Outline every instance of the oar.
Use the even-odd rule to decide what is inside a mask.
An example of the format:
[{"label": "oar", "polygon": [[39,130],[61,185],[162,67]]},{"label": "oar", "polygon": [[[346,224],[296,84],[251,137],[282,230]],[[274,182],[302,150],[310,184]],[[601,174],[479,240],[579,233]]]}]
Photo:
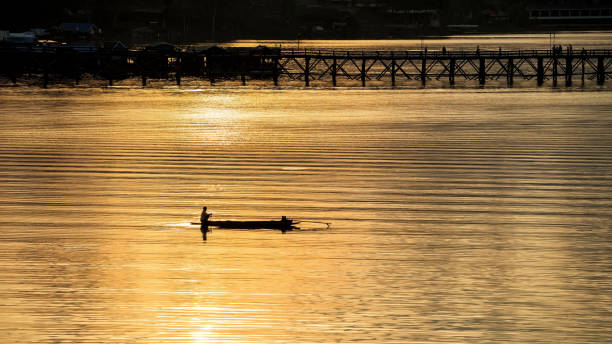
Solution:
[{"label": "oar", "polygon": [[301,221],[296,221],[295,224],[306,223],[310,223],[325,224],[329,230],[331,223],[318,221],[300,220]]}]

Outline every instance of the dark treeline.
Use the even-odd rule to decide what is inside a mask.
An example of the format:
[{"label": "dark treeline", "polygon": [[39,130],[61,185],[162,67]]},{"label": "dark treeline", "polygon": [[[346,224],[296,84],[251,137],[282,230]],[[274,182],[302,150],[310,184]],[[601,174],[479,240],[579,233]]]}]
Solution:
[{"label": "dark treeline", "polygon": [[119,39],[129,43],[153,41],[170,41],[176,43],[256,38],[284,39],[307,38],[341,38],[411,36],[442,33],[449,24],[478,26],[480,30],[512,30],[529,26],[527,9],[531,6],[595,6],[603,4],[598,0],[518,0],[514,1],[492,0],[469,0],[463,1],[441,0],[103,0],[66,0],[44,1],[15,2],[9,10],[0,11],[0,30],[24,31],[34,27],[52,28],[62,22],[92,23],[101,29],[104,39]]}]

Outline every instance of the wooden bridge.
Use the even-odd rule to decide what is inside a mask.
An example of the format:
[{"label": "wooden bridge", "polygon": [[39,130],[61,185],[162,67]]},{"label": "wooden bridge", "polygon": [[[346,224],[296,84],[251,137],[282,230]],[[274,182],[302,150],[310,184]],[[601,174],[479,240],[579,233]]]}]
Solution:
[{"label": "wooden bridge", "polygon": [[581,85],[602,85],[612,77],[612,49],[548,50],[419,50],[415,51],[327,50],[287,50],[273,49],[263,52],[245,48],[217,49],[197,52],[191,51],[155,51],[139,50],[82,52],[64,49],[4,49],[0,50],[0,73],[14,83],[21,77],[40,77],[43,88],[55,80],[73,80],[78,84],[84,74],[107,81],[110,86],[114,81],[137,77],[145,87],[148,79],[160,79],[171,80],[179,85],[184,77],[206,80],[212,84],[225,80],[239,80],[243,86],[250,80],[265,80],[276,85],[284,84],[345,86],[369,86],[448,85],[452,86],[459,82],[464,84],[482,86],[492,82],[511,87],[518,80],[533,81],[538,87],[546,84],[571,86],[579,81]]}]

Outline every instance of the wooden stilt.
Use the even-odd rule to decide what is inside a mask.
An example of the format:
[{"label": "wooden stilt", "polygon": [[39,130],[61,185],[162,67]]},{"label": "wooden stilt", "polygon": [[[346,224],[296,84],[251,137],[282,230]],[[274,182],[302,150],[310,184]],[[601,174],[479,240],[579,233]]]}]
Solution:
[{"label": "wooden stilt", "polygon": [[49,81],[49,76],[48,67],[45,65],[43,73],[43,88],[47,88]]},{"label": "wooden stilt", "polygon": [[273,74],[273,78],[274,86],[278,86],[279,84],[278,80],[279,81],[278,63],[278,58],[274,58],[273,61],[273,68],[272,72]]},{"label": "wooden stilt", "polygon": [[182,59],[180,55],[176,57],[176,68],[175,73],[177,86],[181,87],[181,81],[182,63]]},{"label": "wooden stilt", "polygon": [[362,56],[361,73],[361,79],[362,87],[365,87],[366,85],[366,58]]},{"label": "wooden stilt", "polygon": [[573,58],[572,56],[569,52],[566,58],[565,78],[565,83],[566,87],[570,87],[572,85],[573,67]]},{"label": "wooden stilt", "polygon": [[543,56],[538,56],[537,59],[537,86],[541,86],[543,85],[544,77]]},{"label": "wooden stilt", "polygon": [[306,56],[305,59],[305,66],[304,70],[305,84],[306,87],[309,87],[310,75],[310,57]]},{"label": "wooden stilt", "polygon": [[508,58],[507,69],[507,84],[510,88],[511,87],[513,86],[514,70],[514,61],[512,57],[510,57]]},{"label": "wooden stilt", "polygon": [[449,84],[452,86],[456,85],[455,84],[455,72],[456,64],[456,60],[453,56],[453,58],[450,58],[449,65]]},{"label": "wooden stilt", "polygon": [[581,57],[581,85],[584,86],[585,80],[585,61],[586,57],[584,55],[582,56]]},{"label": "wooden stilt", "polygon": [[605,81],[604,59],[604,57],[602,56],[600,56],[596,59],[598,59],[597,68],[597,84],[600,85],[604,85]]},{"label": "wooden stilt", "polygon": [[332,67],[331,71],[332,81],[333,86],[336,87],[337,85],[337,60],[334,51],[332,59]]},{"label": "wooden stilt", "polygon": [[558,69],[558,61],[557,56],[553,56],[553,58],[552,65],[553,63],[552,70],[552,85],[553,87],[557,87]]},{"label": "wooden stilt", "polygon": [[393,52],[391,52],[391,83],[392,87],[395,87],[396,85],[396,60],[393,54]]},{"label": "wooden stilt", "polygon": [[425,54],[422,58],[421,63],[421,72],[420,74],[422,87],[426,85],[427,73],[427,58]]},{"label": "wooden stilt", "polygon": [[479,84],[482,86],[484,86],[486,82],[486,59],[481,57],[479,60]]}]

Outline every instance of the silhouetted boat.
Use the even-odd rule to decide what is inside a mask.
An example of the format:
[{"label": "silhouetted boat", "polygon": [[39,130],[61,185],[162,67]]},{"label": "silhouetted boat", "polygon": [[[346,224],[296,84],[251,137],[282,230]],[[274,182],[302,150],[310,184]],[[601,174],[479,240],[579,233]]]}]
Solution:
[{"label": "silhouetted boat", "polygon": [[[299,223],[289,219],[283,219],[281,220],[253,221],[222,220],[220,221],[208,221],[208,226],[211,227],[223,228],[232,229],[271,229],[280,230],[284,232],[289,231],[295,229],[299,229],[295,225]],[[201,223],[192,223],[195,224],[201,225]]]}]

